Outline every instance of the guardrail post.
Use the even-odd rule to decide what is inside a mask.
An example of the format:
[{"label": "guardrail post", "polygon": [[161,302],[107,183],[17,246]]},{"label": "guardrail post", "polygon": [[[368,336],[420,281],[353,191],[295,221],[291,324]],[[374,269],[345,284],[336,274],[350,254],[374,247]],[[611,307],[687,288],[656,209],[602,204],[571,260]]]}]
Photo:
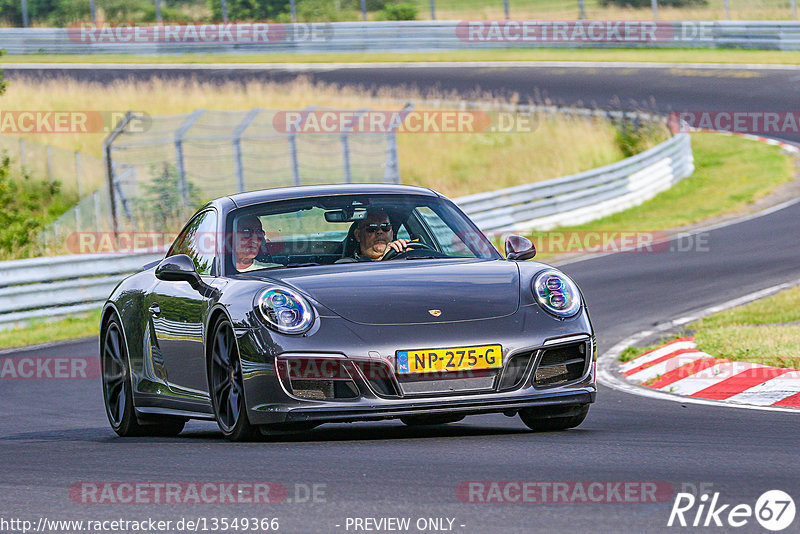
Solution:
[{"label": "guardrail post", "polygon": [[431,18],[432,20],[436,20],[435,0],[430,0],[430,8]]},{"label": "guardrail post", "polygon": [[82,198],[82,191],[81,176],[82,172],[81,161],[81,157],[80,152],[76,151],[75,154],[75,164],[76,186],[78,198]]},{"label": "guardrail post", "polygon": [[228,21],[228,16],[227,1],[225,0],[221,0],[221,8],[223,20],[223,22],[227,23]]},{"label": "guardrail post", "polygon": [[400,184],[400,177],[397,152],[397,136],[396,132],[389,133],[388,143],[387,158],[385,166],[385,170],[384,179],[385,183],[389,183]]},{"label": "guardrail post", "polygon": [[82,229],[82,222],[80,214],[80,202],[73,208],[75,212],[76,232],[80,232]]},{"label": "guardrail post", "polygon": [[255,108],[250,111],[235,129],[233,133],[233,142],[238,192],[245,192],[244,170],[242,161],[241,140],[243,134],[256,118],[263,108]]},{"label": "guardrail post", "polygon": [[792,16],[793,19],[797,19],[797,11],[796,0],[791,0],[790,3],[791,10]]},{"label": "guardrail post", "polygon": [[109,135],[103,142],[103,154],[109,197],[109,203],[111,223],[111,231],[116,239],[119,230],[116,209],[115,186],[115,180],[112,153],[112,147],[113,143],[132,119],[133,113],[129,110]]},{"label": "guardrail post", "polygon": [[362,15],[362,20],[366,21],[367,19],[367,11],[366,0],[361,0],[360,3]]},{"label": "guardrail post", "polygon": [[585,6],[585,0],[578,0],[579,12],[579,19],[583,20],[587,18]]},{"label": "guardrail post", "polygon": [[155,13],[156,21],[159,23],[163,22],[162,21],[162,16],[161,11],[160,0],[154,0],[155,6]]},{"label": "guardrail post", "polygon": [[658,19],[658,0],[651,0],[651,5],[653,14],[653,18],[654,20]]},{"label": "guardrail post", "polygon": [[510,19],[509,0],[504,0],[504,7],[505,19],[508,20]]},{"label": "guardrail post", "polygon": [[296,5],[296,0],[290,0],[290,7],[291,21],[296,24],[297,20]]},{"label": "guardrail post", "polygon": [[724,10],[726,19],[730,21],[730,11],[729,0],[723,0]]},{"label": "guardrail post", "polygon": [[52,163],[52,146],[48,145],[46,147],[46,159],[47,175],[50,183],[53,184],[54,181]]},{"label": "guardrail post", "polygon": [[176,131],[174,137],[176,164],[176,168],[178,175],[178,187],[183,207],[189,207],[189,194],[185,168],[183,150],[183,143],[185,134],[196,122],[205,111],[204,109],[198,109],[191,113],[187,119],[183,123]]},{"label": "guardrail post", "polygon": [[91,18],[93,23],[96,23],[96,5],[95,0],[90,0],[90,10]]}]

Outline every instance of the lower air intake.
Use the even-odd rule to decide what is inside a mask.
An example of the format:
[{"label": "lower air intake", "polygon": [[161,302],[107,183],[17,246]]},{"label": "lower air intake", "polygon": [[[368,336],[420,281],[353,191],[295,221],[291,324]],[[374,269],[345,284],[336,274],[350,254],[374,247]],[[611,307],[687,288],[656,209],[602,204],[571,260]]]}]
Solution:
[{"label": "lower air intake", "polygon": [[537,366],[534,378],[534,386],[555,386],[579,379],[585,372],[587,353],[587,342],[579,343],[545,350]]}]

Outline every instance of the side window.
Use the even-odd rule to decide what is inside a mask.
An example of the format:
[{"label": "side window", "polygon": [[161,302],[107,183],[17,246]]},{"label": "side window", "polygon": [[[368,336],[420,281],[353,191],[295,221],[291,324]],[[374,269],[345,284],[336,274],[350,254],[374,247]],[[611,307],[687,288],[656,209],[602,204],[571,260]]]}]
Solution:
[{"label": "side window", "polygon": [[202,275],[210,275],[215,256],[216,246],[217,216],[215,210],[208,210],[199,214],[192,220],[178,237],[170,249],[169,255],[186,254],[193,259],[197,272]]}]

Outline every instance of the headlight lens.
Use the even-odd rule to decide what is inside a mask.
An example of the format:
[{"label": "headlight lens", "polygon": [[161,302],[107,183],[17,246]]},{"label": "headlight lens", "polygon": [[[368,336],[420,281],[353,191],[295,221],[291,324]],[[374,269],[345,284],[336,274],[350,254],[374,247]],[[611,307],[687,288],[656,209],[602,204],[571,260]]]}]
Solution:
[{"label": "headlight lens", "polygon": [[309,329],[313,321],[313,310],[306,300],[298,293],[289,289],[273,287],[263,290],[257,299],[257,307],[268,324],[279,332],[289,334],[302,334]]},{"label": "headlight lens", "polygon": [[579,290],[572,280],[562,273],[553,269],[541,272],[535,279],[533,285],[533,291],[538,303],[547,311],[561,318],[573,316],[580,310],[581,302]]}]

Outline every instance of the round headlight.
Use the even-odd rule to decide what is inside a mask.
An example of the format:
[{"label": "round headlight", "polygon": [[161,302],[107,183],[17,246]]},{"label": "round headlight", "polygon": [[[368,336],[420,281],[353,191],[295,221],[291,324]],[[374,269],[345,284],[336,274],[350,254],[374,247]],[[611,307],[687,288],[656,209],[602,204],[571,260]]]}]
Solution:
[{"label": "round headlight", "polygon": [[573,316],[580,310],[581,302],[579,290],[572,280],[557,270],[552,269],[541,272],[535,279],[533,285],[533,292],[540,305],[548,312],[562,318]]},{"label": "round headlight", "polygon": [[302,334],[309,329],[313,321],[313,310],[306,300],[298,293],[289,289],[273,287],[263,290],[258,297],[256,305],[262,315],[269,325],[281,333],[292,334]]}]

